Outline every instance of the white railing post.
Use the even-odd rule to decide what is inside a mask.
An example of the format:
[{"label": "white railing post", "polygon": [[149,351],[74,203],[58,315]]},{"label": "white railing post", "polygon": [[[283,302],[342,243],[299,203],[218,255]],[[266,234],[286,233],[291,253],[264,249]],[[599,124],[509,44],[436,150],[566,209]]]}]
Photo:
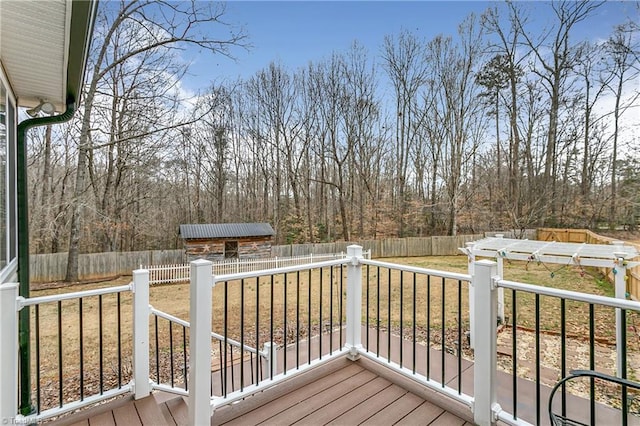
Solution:
[{"label": "white railing post", "polygon": [[[468,289],[469,311],[469,344],[471,349],[475,349],[475,335],[474,326],[475,322],[474,295],[474,285],[473,280],[469,284]],[[468,274],[473,277],[474,274],[475,256],[472,251],[474,243],[469,241],[466,245],[466,253],[468,257]]]},{"label": "white railing post", "polygon": [[190,323],[189,342],[190,348],[188,417],[190,425],[198,425],[211,424],[211,337],[213,275],[211,274],[212,262],[202,259],[191,261],[190,302]]},{"label": "white railing post", "polygon": [[14,424],[18,410],[18,323],[17,300],[19,293],[19,287],[17,283],[0,284],[0,349],[0,393],[0,424]]},{"label": "white railing post", "polygon": [[475,261],[473,279],[474,289],[475,319],[474,382],[474,402],[473,407],[474,423],[482,426],[495,424],[500,408],[497,402],[496,390],[497,386],[497,361],[496,340],[497,290],[495,282],[497,267],[495,262],[487,260]]},{"label": "white railing post", "polygon": [[362,258],[362,247],[357,245],[352,245],[347,247],[347,256],[350,260],[347,266],[347,298],[346,302],[347,306],[346,325],[346,342],[345,346],[349,351],[348,359],[355,360],[359,357],[359,351],[362,347],[361,340],[361,334],[362,320],[361,316],[362,292],[362,267],[360,261]]},{"label": "white railing post", "polygon": [[[504,288],[498,288],[498,306],[497,319],[498,317],[503,325],[505,321],[504,291]],[[498,254],[497,259],[497,273],[499,277],[504,278],[504,260],[502,256]],[[502,234],[496,234],[495,237],[502,239],[504,235]]]},{"label": "white railing post", "polygon": [[133,278],[133,339],[134,399],[140,399],[150,395],[149,354],[149,270],[136,270],[132,272]]},{"label": "white railing post", "polygon": [[267,366],[266,366],[268,374],[270,379],[273,380],[274,376],[277,375],[277,345],[273,342],[265,342],[263,348],[263,353],[266,360]]},{"label": "white railing post", "polygon": [[[613,270],[614,275],[615,293],[615,297],[619,299],[626,299],[626,283],[627,269],[624,263],[624,253],[614,252],[616,259]],[[623,338],[622,319],[622,313],[621,309],[617,308],[615,309],[616,321],[616,373],[617,377],[623,377],[623,367],[624,363],[622,345],[627,345]]]}]

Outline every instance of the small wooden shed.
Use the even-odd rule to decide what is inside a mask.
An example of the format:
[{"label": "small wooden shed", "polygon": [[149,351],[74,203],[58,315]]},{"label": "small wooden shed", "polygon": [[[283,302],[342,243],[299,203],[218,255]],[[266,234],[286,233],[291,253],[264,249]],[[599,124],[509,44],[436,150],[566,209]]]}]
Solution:
[{"label": "small wooden shed", "polygon": [[271,248],[275,234],[270,224],[266,223],[226,223],[222,224],[181,224],[179,232],[184,244],[185,252],[189,261],[202,258],[209,260],[216,261],[227,259],[267,258],[271,256]]}]

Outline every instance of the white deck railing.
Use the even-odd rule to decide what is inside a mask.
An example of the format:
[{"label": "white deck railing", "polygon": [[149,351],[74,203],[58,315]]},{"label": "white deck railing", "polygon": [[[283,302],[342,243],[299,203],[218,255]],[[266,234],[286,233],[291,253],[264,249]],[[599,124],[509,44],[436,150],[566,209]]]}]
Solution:
[{"label": "white deck railing", "polygon": [[[167,386],[151,382],[149,368],[149,318],[153,313],[189,328],[189,392],[178,392],[189,396],[189,424],[209,424],[212,410],[243,398],[338,357],[346,356],[353,360],[362,356],[384,365],[426,387],[456,400],[466,406],[477,424],[494,424],[499,420],[512,424],[532,424],[500,408],[497,393],[497,342],[496,319],[498,315],[498,290],[502,288],[622,310],[640,312],[640,303],[606,297],[566,291],[503,280],[498,276],[495,262],[485,260],[474,262],[473,275],[438,271],[364,259],[360,246],[350,246],[344,258],[309,264],[213,276],[211,261],[198,260],[190,263],[190,318],[188,322],[156,312],[149,305],[149,270],[134,271],[134,283],[123,290],[133,290],[133,380],[117,390],[110,390],[102,395],[92,396],[34,416],[16,415],[18,387],[17,378],[17,350],[0,350],[0,420],[21,423],[35,422],[113,396],[113,392],[121,393],[132,392],[136,399],[145,397],[155,388],[166,390]],[[320,294],[322,298],[323,267],[329,277],[326,282],[332,292],[331,301],[339,304],[340,334],[344,328],[346,336],[340,347],[326,356],[311,360],[303,366],[294,366],[244,387],[239,390],[212,396],[212,374],[201,374],[212,369],[212,337],[249,351],[246,340],[233,340],[226,330],[216,333],[212,328],[213,307],[211,302],[214,287],[219,285],[227,287],[241,283],[244,292],[244,281],[266,276],[284,276],[284,291],[286,295],[287,276],[305,276],[305,271],[320,270]],[[435,279],[444,288],[457,282],[459,309],[475,309],[475,319],[472,325],[475,337],[473,380],[475,389],[482,392],[462,391],[435,379],[391,360],[371,353],[363,344],[363,306],[368,309],[370,281],[363,280],[363,275],[368,277],[369,267],[377,267],[377,293],[380,293],[380,268],[388,272],[388,285],[391,290],[391,272],[397,273],[403,286],[411,283],[414,289],[429,289]],[[0,285],[0,348],[17,347],[17,311],[45,302],[53,302],[122,291],[120,288],[30,299],[19,298],[16,284]],[[267,350],[250,349],[269,360],[274,365],[275,352],[273,343],[262,340]],[[474,287],[473,297],[464,308],[461,303],[462,282]],[[458,339],[461,338],[461,311],[458,315]],[[618,342],[618,351],[626,351],[626,341]],[[346,269],[346,292],[342,291],[344,269]],[[309,272],[308,294],[311,294],[311,272]],[[426,276],[427,280],[417,283],[417,276]],[[345,308],[345,321],[342,325],[343,303]],[[445,345],[443,332],[442,348],[444,353]],[[302,281],[297,281],[298,292]],[[299,305],[299,292],[295,299]],[[273,318],[270,331],[273,335]],[[283,336],[287,326],[285,320]]]}]

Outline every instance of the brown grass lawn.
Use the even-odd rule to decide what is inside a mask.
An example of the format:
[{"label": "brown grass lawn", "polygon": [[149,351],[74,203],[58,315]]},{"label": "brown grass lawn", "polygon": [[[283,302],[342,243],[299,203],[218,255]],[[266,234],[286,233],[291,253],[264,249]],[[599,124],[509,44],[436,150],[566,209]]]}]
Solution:
[{"label": "brown grass lawn", "polygon": [[[223,300],[227,299],[227,329],[230,336],[240,340],[240,321],[244,320],[246,345],[261,345],[271,339],[269,325],[273,320],[274,338],[278,343],[295,338],[297,328],[302,338],[317,333],[320,328],[337,327],[342,317],[339,312],[340,294],[346,293],[346,279],[341,279],[340,268],[317,270],[295,274],[280,276],[246,280],[243,287],[239,282],[219,283],[213,290],[213,330],[220,333],[224,331],[225,310]],[[85,394],[94,393],[99,386],[99,297],[87,297],[82,303],[83,341],[80,345],[80,306],[77,300],[61,302],[62,313],[58,316],[58,303],[50,303],[39,308],[40,367],[44,406],[56,403],[58,396],[58,328],[62,330],[62,345],[64,388],[64,399],[73,398],[78,392],[78,381],[82,369]],[[421,340],[427,327],[427,295],[430,301],[429,319],[433,338],[439,340],[442,327],[442,304],[445,306],[445,334],[457,329],[458,283],[447,280],[443,285],[441,278],[432,277],[428,288],[426,276],[417,276],[413,295],[413,274],[404,273],[400,287],[400,272],[385,269],[369,268],[369,297],[372,302],[368,310],[363,306],[363,319],[368,314],[371,327],[379,320],[382,329],[397,333],[409,334],[415,322]],[[110,388],[120,380],[126,384],[131,378],[131,293],[126,291],[121,297],[120,313],[122,326],[118,331],[117,296],[108,294],[102,298],[104,388]],[[614,293],[612,286],[592,271],[554,265],[505,261],[505,279],[610,296]],[[150,292],[150,303],[154,308],[189,321],[189,284],[154,285]],[[388,262],[456,272],[467,272],[468,262],[465,256],[383,259]],[[570,337],[587,341],[589,316],[588,305],[566,302],[566,331]],[[540,297],[541,329],[552,335],[560,331],[560,302],[547,297]],[[595,312],[596,337],[602,344],[612,344],[615,338],[614,310],[596,307]],[[516,325],[524,331],[535,328],[534,295],[522,293],[517,295]],[[78,285],[68,288],[32,291],[31,297],[126,284],[132,279],[124,277],[114,282]],[[629,335],[628,344],[629,351],[638,352],[639,340],[635,327],[639,321],[637,314],[628,314]],[[462,306],[462,329],[468,330],[468,284],[462,282],[460,295]],[[512,291],[505,291],[505,309],[508,324],[513,324]],[[168,347],[167,322],[159,321],[160,348]],[[122,347],[122,367],[119,372],[117,359],[118,333]],[[182,330],[174,330],[174,344],[181,346]],[[35,312],[32,308],[32,340],[35,340]],[[400,295],[402,291],[404,311],[400,312]],[[152,320],[151,344],[155,346]],[[256,321],[259,322],[260,335],[256,336]],[[380,307],[374,301],[380,292]],[[78,360],[81,349],[83,353],[83,364]],[[366,287],[363,291],[363,305],[367,294]],[[414,300],[416,304],[415,321],[413,316]],[[282,303],[286,292],[286,306]]]}]

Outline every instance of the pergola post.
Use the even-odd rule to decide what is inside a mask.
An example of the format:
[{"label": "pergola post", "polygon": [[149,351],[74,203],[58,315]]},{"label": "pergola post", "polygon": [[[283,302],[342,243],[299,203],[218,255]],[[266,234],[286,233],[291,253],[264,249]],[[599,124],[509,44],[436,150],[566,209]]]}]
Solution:
[{"label": "pergola post", "polygon": [[[617,307],[615,311],[616,319],[616,373],[617,377],[626,377],[626,355],[625,322],[622,317],[622,310]],[[627,268],[624,261],[624,253],[614,252],[614,256],[616,257],[613,268],[615,289],[615,297],[619,299],[626,299],[626,282]]]}]

